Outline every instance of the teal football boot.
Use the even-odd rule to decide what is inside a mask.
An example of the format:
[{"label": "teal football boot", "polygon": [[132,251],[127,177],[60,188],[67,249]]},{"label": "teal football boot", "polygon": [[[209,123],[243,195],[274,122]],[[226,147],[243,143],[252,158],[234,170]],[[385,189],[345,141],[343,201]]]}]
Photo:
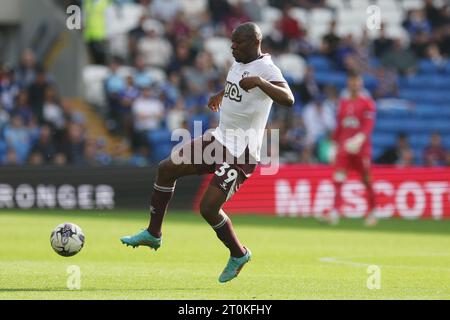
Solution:
[{"label": "teal football boot", "polygon": [[120,239],[122,243],[128,246],[132,246],[133,248],[141,246],[147,246],[156,251],[161,246],[162,242],[162,236],[161,238],[157,238],[151,235],[148,231],[149,230],[144,230],[132,236],[127,236],[123,237]]},{"label": "teal football boot", "polygon": [[219,282],[223,283],[229,281],[238,276],[244,265],[251,260],[251,255],[252,257],[251,251],[247,248],[245,248],[247,252],[246,253],[243,257],[238,258],[232,257],[230,257],[226,266],[219,278]]}]

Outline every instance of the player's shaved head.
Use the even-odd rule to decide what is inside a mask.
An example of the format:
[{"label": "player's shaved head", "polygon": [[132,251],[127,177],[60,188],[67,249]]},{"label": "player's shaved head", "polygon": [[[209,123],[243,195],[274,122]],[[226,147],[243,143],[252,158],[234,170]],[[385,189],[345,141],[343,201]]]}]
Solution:
[{"label": "player's shaved head", "polygon": [[247,22],[240,25],[233,31],[233,35],[235,33],[243,36],[250,40],[250,39],[254,39],[260,41],[262,40],[262,35],[261,31],[259,27],[256,23],[251,22]]},{"label": "player's shaved head", "polygon": [[232,34],[232,47],[233,55],[237,62],[247,63],[256,59],[261,55],[261,48],[262,34],[260,29],[258,25],[252,22],[248,22],[242,24],[235,28]]}]

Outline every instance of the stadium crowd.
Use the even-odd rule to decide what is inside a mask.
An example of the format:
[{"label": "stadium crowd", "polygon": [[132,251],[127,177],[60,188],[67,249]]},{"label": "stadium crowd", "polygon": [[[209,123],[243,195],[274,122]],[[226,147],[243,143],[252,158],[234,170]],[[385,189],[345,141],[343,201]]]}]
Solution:
[{"label": "stadium crowd", "polygon": [[[211,52],[204,48],[205,39],[215,36],[230,37],[233,28],[240,23],[251,20],[261,21],[263,0],[242,1],[208,0],[208,9],[194,19],[188,19],[182,10],[179,0],[114,0],[117,6],[130,2],[139,3],[144,10],[139,25],[127,33],[127,55],[117,56],[111,53],[106,38],[86,38],[93,63],[108,65],[109,73],[104,84],[110,128],[115,133],[128,138],[136,157],[148,160],[155,151],[148,141],[149,135],[160,130],[171,130],[182,127],[192,130],[194,121],[202,121],[204,130],[217,125],[219,116],[208,111],[206,103],[209,96],[223,88],[229,63],[219,64]],[[358,71],[373,79],[368,89],[376,100],[398,98],[398,78],[416,74],[419,59],[427,59],[437,66],[447,65],[450,54],[450,5],[435,6],[432,1],[425,0],[423,9],[407,12],[402,25],[408,35],[408,41],[389,37],[382,27],[377,38],[371,40],[365,31],[362,37],[337,35],[335,20],[330,23],[328,31],[317,45],[309,40],[307,28],[289,14],[294,5],[308,10],[319,7],[335,10],[324,0],[294,0],[272,1],[268,4],[282,9],[282,15],[264,35],[263,50],[276,58],[283,54],[294,54],[304,62],[304,77],[297,78],[286,75],[296,96],[296,105],[291,109],[275,107],[270,117],[270,128],[280,129],[280,156],[282,162],[307,163],[328,163],[332,132],[335,126],[335,113],[341,89],[334,85],[323,85],[317,81],[316,70],[307,62],[310,56],[320,54],[335,68],[342,71]],[[80,164],[101,165],[115,163],[114,157],[103,151],[101,141],[86,141],[84,118],[71,110],[71,106],[58,97],[57,90],[49,75],[34,61],[32,53],[28,51],[23,54],[21,64],[15,68],[3,67],[0,74],[0,126],[2,134],[0,141],[1,164],[29,163]],[[379,163],[408,166],[420,163],[427,166],[450,165],[450,151],[442,146],[440,133],[436,132],[432,136],[420,159],[412,152],[407,135],[400,133],[396,144],[386,149],[375,161]],[[164,80],[153,78],[146,70],[150,66],[164,71]],[[132,74],[124,76],[117,71],[124,66],[133,68]],[[65,2],[88,5],[92,0]]]}]

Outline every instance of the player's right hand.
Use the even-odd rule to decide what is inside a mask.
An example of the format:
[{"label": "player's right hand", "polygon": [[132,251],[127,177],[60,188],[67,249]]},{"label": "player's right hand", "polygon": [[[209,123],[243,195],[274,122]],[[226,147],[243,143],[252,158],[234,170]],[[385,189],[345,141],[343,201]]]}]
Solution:
[{"label": "player's right hand", "polygon": [[218,112],[220,108],[220,105],[222,101],[223,96],[223,92],[221,92],[217,94],[210,97],[208,101],[208,108],[214,112]]}]

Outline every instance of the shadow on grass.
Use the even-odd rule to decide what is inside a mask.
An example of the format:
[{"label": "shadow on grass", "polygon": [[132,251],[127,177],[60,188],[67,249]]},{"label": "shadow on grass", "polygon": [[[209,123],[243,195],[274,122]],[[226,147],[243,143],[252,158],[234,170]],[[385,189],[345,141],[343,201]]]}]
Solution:
[{"label": "shadow on grass", "polygon": [[[381,220],[377,226],[372,228],[365,227],[362,219],[342,219],[339,225],[335,226],[319,223],[315,218],[308,218],[265,216],[253,214],[248,215],[231,215],[234,225],[240,225],[273,228],[278,228],[301,229],[345,232],[349,231],[409,233],[422,234],[450,235],[450,220],[434,220],[430,219],[422,220],[405,220],[397,218]],[[103,210],[83,211],[76,210],[72,211],[46,210],[20,211],[18,210],[0,210],[0,219],[3,214],[16,214],[21,217],[33,217],[42,216],[68,218],[90,218],[110,220],[120,220],[135,221],[140,224],[148,223],[149,213],[145,211],[125,211],[117,210],[107,211]],[[208,226],[200,215],[191,211],[182,212],[169,210],[166,220],[170,223],[204,224],[207,228]]]}]

